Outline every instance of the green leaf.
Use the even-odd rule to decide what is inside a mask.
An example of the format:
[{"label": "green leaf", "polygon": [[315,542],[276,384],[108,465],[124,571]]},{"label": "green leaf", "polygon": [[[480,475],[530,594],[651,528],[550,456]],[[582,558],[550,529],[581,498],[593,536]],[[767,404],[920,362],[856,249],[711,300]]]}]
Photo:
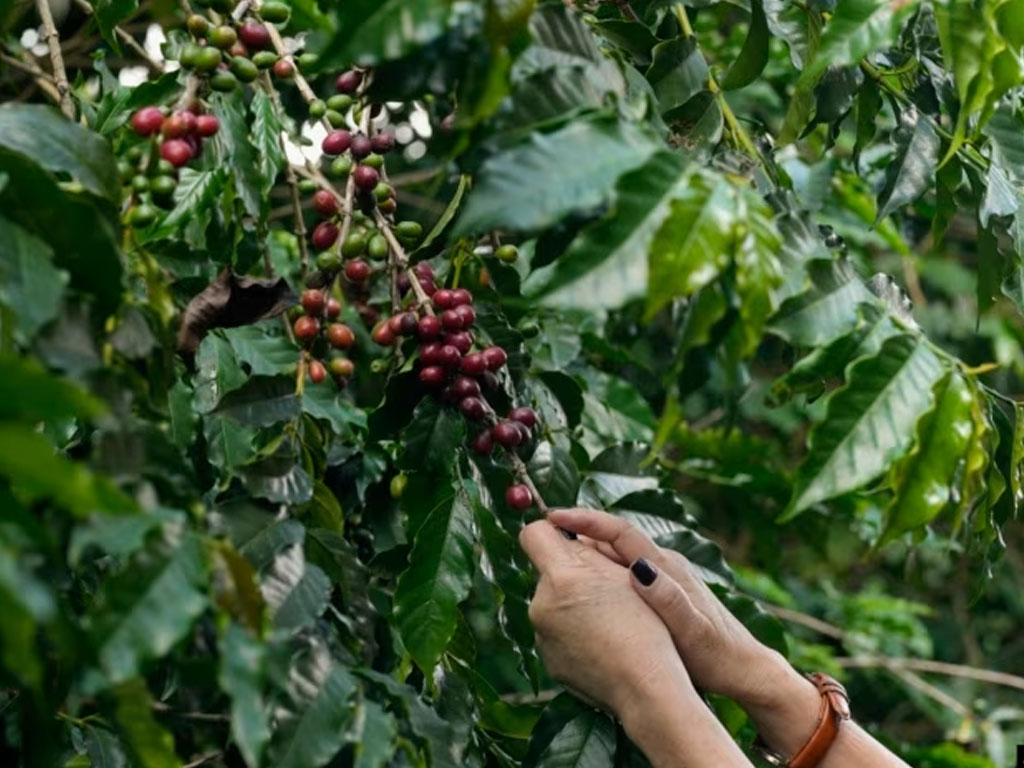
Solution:
[{"label": "green leaf", "polygon": [[304,549],[297,544],[279,551],[261,579],[261,590],[271,612],[275,628],[288,632],[293,632],[314,623],[323,613],[330,599],[331,585],[329,578],[318,566],[306,563]]},{"label": "green leaf", "polygon": [[11,104],[0,107],[0,145],[31,160],[53,173],[66,173],[76,180],[89,192],[112,203],[120,201],[120,183],[117,176],[115,159],[107,142],[79,124],[68,120],[56,108],[37,104]]},{"label": "green leaf", "polygon": [[312,498],[313,482],[309,474],[298,462],[297,457],[288,453],[282,454],[244,465],[241,469],[241,478],[251,495],[276,503],[293,504],[306,503]]},{"label": "green leaf", "polygon": [[222,636],[218,680],[221,689],[231,697],[231,732],[234,742],[249,768],[259,768],[262,752],[270,738],[269,716],[263,696],[266,669],[265,646],[247,630],[232,622]]},{"label": "green leaf", "polygon": [[138,0],[97,0],[93,5],[94,14],[98,28],[105,41],[117,52],[121,52],[120,41],[114,31],[114,27],[121,24],[133,16],[138,11]]},{"label": "green leaf", "polygon": [[55,269],[52,264],[53,252],[46,243],[0,216],[0,303],[10,308],[14,314],[17,336],[22,343],[29,341],[42,326],[56,317],[59,310],[61,297],[68,282],[68,276],[65,272]]},{"label": "green leaf", "polygon": [[[408,568],[399,576],[395,591],[394,616],[401,638],[409,653],[424,673],[429,674],[454,635],[459,615],[458,604],[468,596],[475,568],[473,522],[473,511],[469,495],[461,486],[434,476],[434,487],[425,497],[413,499],[421,523],[417,528],[410,515],[410,532],[415,534]],[[410,481],[403,495],[403,502],[412,492],[422,496],[426,490]]]},{"label": "green leaf", "polygon": [[123,740],[135,759],[129,764],[143,768],[180,768],[181,764],[175,753],[174,739],[171,733],[155,720],[152,713],[153,702],[145,683],[141,678],[135,678],[122,684],[113,691],[116,697],[115,716],[119,729],[123,735]]},{"label": "green leaf", "polygon": [[225,396],[243,386],[248,378],[237,363],[231,343],[221,332],[217,331],[206,336],[201,343],[196,359],[197,371],[194,382],[194,406],[197,412],[203,414],[212,413]]},{"label": "green leaf", "polygon": [[201,250],[206,248],[206,229],[211,219],[216,202],[223,195],[227,177],[227,170],[222,166],[209,171],[199,171],[186,167],[179,170],[179,181],[174,193],[175,206],[145,240],[156,239],[174,234],[181,226],[185,224],[185,238],[189,245]]},{"label": "green leaf", "polygon": [[340,436],[352,436],[357,431],[364,431],[367,426],[366,412],[354,405],[350,397],[346,397],[343,391],[329,381],[319,385],[306,385],[301,398],[302,410],[315,418],[322,419],[329,423],[334,433]]},{"label": "green leaf", "polygon": [[434,0],[354,0],[338,7],[338,31],[327,45],[319,60],[319,68],[326,69],[349,65],[372,66],[380,62],[401,58],[434,41],[444,33],[452,10],[451,3]]},{"label": "green leaf", "polygon": [[961,375],[951,370],[934,387],[934,405],[918,420],[914,433],[914,445],[910,452],[892,467],[889,473],[889,481],[895,496],[885,511],[885,528],[878,544],[890,541],[903,533],[926,525],[951,503],[956,501],[959,491],[954,485],[958,467],[964,462],[973,433],[973,394]]},{"label": "green leaf", "polygon": [[187,633],[196,619],[208,607],[205,592],[208,565],[199,538],[176,527],[167,527],[162,538],[135,556],[125,569],[105,582],[97,612],[90,619],[91,635],[96,643],[99,664],[108,681],[115,684],[127,681],[137,675],[143,661],[163,657]]},{"label": "green leaf", "polygon": [[766,19],[769,30],[773,36],[784,40],[790,49],[790,57],[794,66],[799,69],[803,68],[817,46],[823,22],[819,11],[797,5],[786,0],[763,0]]},{"label": "green leaf", "polygon": [[542,498],[549,507],[569,507],[575,503],[580,483],[579,473],[575,463],[568,452],[547,441],[542,441],[537,446],[527,466],[529,474]]},{"label": "green leaf", "polygon": [[243,92],[240,88],[229,94],[215,94],[211,99],[212,111],[220,121],[220,129],[215,138],[215,151],[219,166],[231,170],[235,188],[247,214],[258,219],[268,206],[268,196],[264,193],[265,177],[261,172],[267,159],[260,154],[250,139]]},{"label": "green leaf", "polygon": [[387,712],[376,702],[367,700],[362,703],[357,711],[356,717],[358,733],[354,736],[356,743],[356,759],[354,768],[384,768],[395,753],[395,743],[398,736],[398,725],[394,716]]},{"label": "green leaf", "polygon": [[643,164],[656,149],[656,145],[647,134],[631,124],[601,118],[575,121],[551,133],[535,132],[523,143],[493,155],[484,162],[451,235],[455,238],[496,228],[526,231],[537,230],[552,225],[571,212],[590,209],[606,201],[611,195],[615,183],[622,174]]},{"label": "green leaf", "polygon": [[129,768],[128,759],[118,738],[111,732],[103,728],[87,725],[85,729],[86,748],[91,764],[91,768]]},{"label": "green leaf", "polygon": [[569,721],[556,733],[551,741],[531,766],[538,768],[611,768],[615,765],[616,731],[613,723],[604,713],[588,708]]},{"label": "green leaf", "polygon": [[281,376],[255,376],[250,378],[240,387],[231,391],[221,399],[211,414],[232,419],[244,425],[257,426],[269,426],[273,424],[294,419],[300,413],[300,403],[295,391],[295,383],[293,379]]},{"label": "green leaf", "polygon": [[401,457],[400,466],[407,469],[442,470],[451,466],[455,461],[465,436],[465,421],[461,414],[453,408],[444,406],[437,398],[426,397],[417,405],[411,422],[403,433],[404,452]]},{"label": "green leaf", "polygon": [[689,180],[684,160],[677,155],[663,151],[655,154],[644,166],[622,176],[618,181],[612,208],[604,218],[583,230],[566,252],[550,269],[541,271],[524,285],[524,292],[533,299],[539,299],[546,305],[563,308],[612,309],[644,294],[648,279],[648,260],[652,242],[669,212],[671,202],[684,193]]},{"label": "green leaf", "polygon": [[768,62],[770,39],[765,11],[761,0],[751,0],[751,18],[747,36],[739,56],[732,64],[720,83],[723,90],[735,90],[750,84],[761,74]]},{"label": "green leaf", "polygon": [[652,51],[653,60],[645,75],[652,87],[658,102],[658,108],[663,116],[669,117],[674,111],[683,107],[694,97],[708,89],[709,73],[707,65],[694,37],[684,36],[659,43]]},{"label": "green leaf", "polygon": [[929,189],[936,174],[939,158],[940,140],[929,118],[920,116],[915,108],[911,107],[901,113],[899,126],[894,133],[894,159],[887,167],[885,184],[878,197],[878,213],[875,220],[875,225],[895,210],[916,200]]},{"label": "green leaf", "polygon": [[904,454],[912,440],[914,423],[932,405],[932,388],[943,372],[943,364],[927,344],[907,333],[886,340],[876,356],[862,359],[851,367],[845,386],[829,396],[824,420],[813,427],[810,434],[808,455],[800,470],[791,503],[780,520],[788,520],[817,503],[856,489],[873,480],[895,460]]},{"label": "green leaf", "polygon": [[262,193],[266,198],[272,189],[285,157],[281,142],[282,123],[273,100],[262,89],[256,89],[249,107],[252,116],[251,139],[259,161],[259,168],[262,179]]},{"label": "green leaf", "polygon": [[31,359],[0,356],[0,418],[30,422],[51,421],[76,418],[91,419],[101,414],[104,410],[103,404],[69,381],[56,376]]},{"label": "green leaf", "polygon": [[[18,552],[0,537],[0,607],[3,611],[4,621],[0,623],[0,662],[10,675],[37,691],[44,683],[45,668],[38,644],[39,627],[52,623],[58,616],[58,604],[48,585],[35,574],[27,563],[19,562]],[[5,505],[12,502],[4,493],[0,498]]]},{"label": "green leaf", "polygon": [[294,344],[285,335],[272,331],[279,322],[275,320],[233,328],[219,329],[216,333],[227,340],[239,363],[247,367],[248,373],[254,376],[274,376],[282,374],[294,374],[299,354]]}]

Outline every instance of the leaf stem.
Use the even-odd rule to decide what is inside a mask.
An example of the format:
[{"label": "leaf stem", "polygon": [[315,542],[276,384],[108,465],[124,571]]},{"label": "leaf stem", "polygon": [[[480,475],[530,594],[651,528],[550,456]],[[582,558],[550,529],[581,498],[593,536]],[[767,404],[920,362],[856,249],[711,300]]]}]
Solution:
[{"label": "leaf stem", "polygon": [[53,75],[59,98],[59,104],[62,112],[71,120],[75,119],[74,107],[70,95],[70,88],[62,55],[59,34],[56,28],[49,5],[49,0],[36,0],[36,5],[43,27],[48,46]]},{"label": "leaf stem", "polygon": [[[161,63],[152,58],[141,44],[131,35],[120,26],[114,25],[113,31],[144,63],[154,74],[163,74],[164,68]],[[93,6],[86,0],[74,0],[75,4],[88,15],[96,15]]]}]

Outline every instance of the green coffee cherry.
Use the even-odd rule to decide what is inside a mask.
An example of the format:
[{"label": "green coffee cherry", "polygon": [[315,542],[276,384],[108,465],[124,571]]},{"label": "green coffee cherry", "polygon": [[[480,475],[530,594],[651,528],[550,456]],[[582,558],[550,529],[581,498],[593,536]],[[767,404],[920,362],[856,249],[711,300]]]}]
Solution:
[{"label": "green coffee cherry", "polygon": [[407,476],[403,473],[400,473],[392,478],[390,485],[390,494],[393,499],[400,499],[402,496],[408,480]]},{"label": "green coffee cherry", "polygon": [[327,104],[328,108],[336,111],[343,112],[347,111],[352,106],[353,102],[352,97],[347,94],[336,94],[327,99]]},{"label": "green coffee cherry", "polygon": [[190,42],[184,45],[181,50],[179,56],[179,61],[182,67],[187,68],[195,68],[198,63],[202,47],[195,43]]},{"label": "green coffee cherry", "polygon": [[518,257],[518,250],[515,245],[507,244],[498,247],[495,251],[495,256],[501,261],[507,263],[511,263],[516,261]]},{"label": "green coffee cherry", "polygon": [[161,175],[174,176],[177,170],[175,166],[162,158],[157,161],[155,168],[156,175]]},{"label": "green coffee cherry", "polygon": [[132,227],[139,228],[145,227],[153,223],[159,215],[157,210],[152,206],[144,203],[136,206],[132,209],[130,216],[130,223]]},{"label": "green coffee cherry", "polygon": [[288,6],[283,3],[272,1],[262,3],[259,9],[259,15],[266,21],[277,24],[286,22],[289,17],[290,11]]},{"label": "green coffee cherry", "polygon": [[168,197],[172,196],[177,186],[177,181],[174,177],[167,175],[157,175],[149,183],[149,191],[156,197]]},{"label": "green coffee cherry", "polygon": [[305,194],[313,194],[318,190],[319,186],[316,182],[310,179],[301,179],[298,184],[299,190]]},{"label": "green coffee cherry", "polygon": [[346,258],[350,258],[361,255],[367,249],[367,239],[365,235],[358,233],[352,233],[347,237],[342,246],[341,251],[342,256]]},{"label": "green coffee cherry", "polygon": [[404,241],[411,242],[417,241],[422,236],[422,227],[417,221],[401,221],[395,227],[395,232],[398,237]]},{"label": "green coffee cherry", "polygon": [[309,53],[302,53],[297,59],[297,63],[301,71],[308,72],[317,65],[318,58],[315,54]]},{"label": "green coffee cherry", "polygon": [[221,51],[216,48],[210,46],[200,47],[200,50],[196,53],[194,67],[200,71],[211,71],[217,68],[222,61],[222,56]]},{"label": "green coffee cherry", "polygon": [[191,34],[196,37],[203,37],[208,34],[210,25],[207,19],[203,16],[199,14],[191,14],[186,21],[186,26]]},{"label": "green coffee cherry", "polygon": [[260,69],[266,69],[274,65],[280,58],[276,52],[272,51],[258,51],[252,55],[252,62]]},{"label": "green coffee cherry", "polygon": [[328,109],[326,112],[326,117],[330,125],[334,128],[341,128],[345,126],[345,119],[344,115],[334,110]]},{"label": "green coffee cherry", "polygon": [[384,158],[380,155],[372,153],[361,160],[361,164],[369,166],[378,169],[382,168],[384,163]]},{"label": "green coffee cherry", "polygon": [[533,322],[527,322],[520,327],[520,331],[525,338],[533,338],[539,335],[540,331],[539,325]]},{"label": "green coffee cherry", "polygon": [[223,92],[229,92],[235,89],[239,83],[236,78],[230,71],[218,71],[210,77],[209,83],[211,88],[216,91]]},{"label": "green coffee cherry", "polygon": [[316,120],[325,116],[327,109],[325,102],[321,100],[315,100],[309,104],[309,115],[310,119]]},{"label": "green coffee cherry", "polygon": [[376,260],[382,260],[388,257],[389,247],[386,239],[381,233],[376,233],[370,239],[367,245],[367,250],[370,257]]},{"label": "green coffee cherry", "polygon": [[327,272],[335,272],[341,269],[342,263],[340,256],[332,252],[323,252],[317,256],[317,268],[322,271]]},{"label": "green coffee cherry", "polygon": [[259,75],[259,70],[252,60],[240,56],[236,56],[231,58],[229,65],[231,71],[242,83],[248,83],[254,81]]},{"label": "green coffee cherry", "polygon": [[126,183],[130,181],[134,175],[135,171],[134,166],[126,160],[119,160],[117,163],[117,169],[120,180],[124,183]]},{"label": "green coffee cherry", "polygon": [[383,202],[391,197],[392,191],[391,186],[384,182],[380,182],[373,190],[374,197],[377,202]]},{"label": "green coffee cherry", "polygon": [[131,180],[131,185],[134,191],[141,193],[149,190],[149,180],[144,174],[135,174]]},{"label": "green coffee cherry", "polygon": [[232,47],[238,40],[237,32],[232,26],[222,25],[210,30],[208,37],[209,44],[222,50],[226,50]]},{"label": "green coffee cherry", "polygon": [[331,165],[331,173],[338,177],[345,177],[350,173],[353,163],[352,159],[347,154],[336,158]]}]

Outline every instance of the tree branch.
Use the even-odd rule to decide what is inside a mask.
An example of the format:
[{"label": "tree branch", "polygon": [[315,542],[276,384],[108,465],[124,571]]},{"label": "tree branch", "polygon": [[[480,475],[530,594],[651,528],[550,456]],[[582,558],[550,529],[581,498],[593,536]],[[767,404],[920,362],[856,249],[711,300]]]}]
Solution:
[{"label": "tree branch", "polygon": [[60,46],[60,38],[55,25],[49,4],[49,0],[36,0],[36,6],[41,19],[48,46],[53,75],[59,98],[59,104],[62,112],[71,120],[75,120],[75,113],[74,106],[70,97],[70,86],[68,81]]},{"label": "tree branch", "polygon": [[[164,70],[162,64],[151,58],[143,46],[130,34],[121,27],[115,25],[113,31],[143,62],[154,74],[163,74]],[[75,4],[86,13],[93,16],[95,12],[91,4],[86,0],[74,0]]]}]

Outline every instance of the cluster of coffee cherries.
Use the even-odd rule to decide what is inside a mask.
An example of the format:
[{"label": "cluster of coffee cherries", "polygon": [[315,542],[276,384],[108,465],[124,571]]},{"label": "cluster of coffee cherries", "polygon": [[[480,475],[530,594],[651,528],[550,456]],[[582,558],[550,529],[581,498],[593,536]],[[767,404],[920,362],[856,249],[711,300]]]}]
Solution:
[{"label": "cluster of coffee cherries", "polygon": [[[277,79],[288,80],[295,76],[295,65],[292,60],[280,57],[273,49],[271,33],[263,22],[278,24],[287,22],[290,12],[288,6],[279,2],[263,2],[259,8],[259,20],[247,19],[236,23],[213,21],[198,12],[189,16],[185,24],[193,39],[182,47],[179,53],[181,67],[208,78],[210,89],[229,93],[241,83],[250,83],[257,79],[263,70],[269,70]],[[315,62],[315,57],[310,55],[305,63],[309,65]],[[304,65],[301,56],[298,64]],[[228,11],[221,7],[214,10]]]},{"label": "cluster of coffee cherries", "polygon": [[339,386],[344,386],[347,379],[351,377],[355,370],[353,362],[343,355],[335,355],[325,364],[321,358],[330,349],[343,352],[352,348],[356,342],[355,334],[349,326],[337,321],[341,308],[340,302],[321,289],[307,289],[302,293],[300,301],[301,310],[293,325],[293,331],[296,339],[304,348],[307,362],[306,369],[310,381],[315,384],[323,382],[329,373]]},{"label": "cluster of coffee cherries", "polygon": [[129,218],[130,223],[136,227],[149,226],[159,215],[155,207],[167,209],[173,206],[173,194],[177,184],[177,169],[201,154],[203,140],[216,135],[220,127],[216,115],[203,114],[198,102],[189,109],[177,110],[169,113],[157,106],[142,107],[131,116],[131,127],[137,135],[151,140],[147,150],[145,145],[134,146],[125,155],[118,168],[122,181],[129,186],[134,202]]},{"label": "cluster of coffee cherries", "polygon": [[[393,346],[401,336],[418,341],[418,377],[421,383],[444,403],[457,408],[468,421],[484,425],[470,441],[471,448],[480,455],[490,455],[497,445],[510,452],[528,442],[538,421],[535,410],[527,407],[514,408],[504,419],[499,419],[486,399],[486,392],[498,390],[499,384],[498,373],[508,362],[506,350],[496,345],[478,347],[472,329],[477,319],[471,292],[464,288],[437,288],[434,274],[428,263],[421,262],[413,268],[416,278],[429,298],[437,314],[409,310],[395,314],[378,324],[371,333],[374,341],[383,346]],[[511,508],[526,509],[533,503],[532,493],[525,485],[515,484],[507,488],[506,501]]]}]

